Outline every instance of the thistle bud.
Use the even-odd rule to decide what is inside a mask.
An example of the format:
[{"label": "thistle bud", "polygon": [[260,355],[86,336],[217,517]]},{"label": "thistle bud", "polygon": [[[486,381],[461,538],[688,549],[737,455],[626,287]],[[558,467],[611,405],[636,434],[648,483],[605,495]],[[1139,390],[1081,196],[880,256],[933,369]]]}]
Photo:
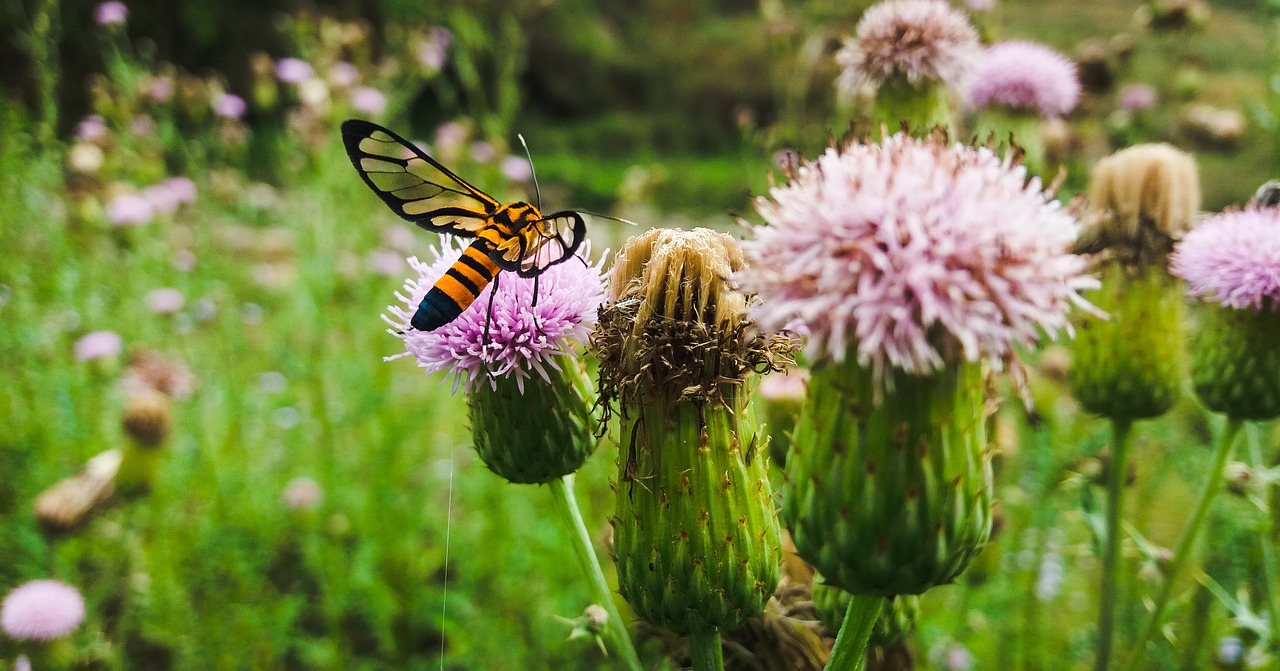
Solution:
[{"label": "thistle bud", "polygon": [[124,445],[119,470],[116,475],[115,489],[119,492],[127,495],[146,492],[151,488],[163,456],[162,447],[171,433],[173,420],[169,396],[154,390],[146,390],[133,395],[130,399],[122,421],[122,427],[130,440]]},{"label": "thistle bud", "polygon": [[617,512],[612,522],[620,591],[641,618],[680,634],[701,635],[741,626],[746,619],[762,612],[779,579],[781,555],[779,529],[766,470],[767,451],[747,400],[757,371],[779,370],[793,347],[790,339],[753,334],[745,317],[748,298],[730,289],[724,279],[744,265],[737,243],[723,234],[701,229],[688,232],[655,230],[631,241],[614,265],[610,302],[603,307],[592,344],[600,359],[600,394],[621,420],[621,449],[616,487]]}]

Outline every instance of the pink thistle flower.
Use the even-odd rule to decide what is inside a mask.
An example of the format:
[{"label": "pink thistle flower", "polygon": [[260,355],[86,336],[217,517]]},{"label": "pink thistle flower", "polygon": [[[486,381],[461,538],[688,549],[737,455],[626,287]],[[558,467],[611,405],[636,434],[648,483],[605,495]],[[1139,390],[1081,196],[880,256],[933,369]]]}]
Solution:
[{"label": "pink thistle flower", "polygon": [[46,579],[30,581],[12,590],[0,605],[0,628],[9,636],[15,639],[48,641],[63,637],[76,628],[85,618],[85,606],[82,596],[75,588],[60,581]]},{"label": "pink thistle flower", "polygon": [[166,287],[156,289],[148,293],[146,297],[146,302],[151,312],[158,314],[173,314],[181,310],[185,302],[184,296],[178,289]]},{"label": "pink thistle flower", "polygon": [[163,103],[169,101],[172,97],[175,91],[175,83],[173,77],[165,75],[160,76],[152,76],[147,79],[143,86],[143,93],[150,101],[158,103]]},{"label": "pink thistle flower", "polygon": [[523,157],[509,155],[503,158],[500,164],[500,172],[508,179],[515,182],[526,182],[530,180],[533,174],[532,167],[527,159]]},{"label": "pink thistle flower", "polygon": [[1069,327],[1066,314],[1072,304],[1087,306],[1077,291],[1097,285],[1083,274],[1087,262],[1069,252],[1078,234],[1076,223],[1021,167],[985,148],[943,144],[938,138],[914,139],[900,133],[877,144],[852,144],[841,150],[829,149],[816,161],[799,165],[794,178],[755,203],[768,225],[753,228],[755,238],[744,243],[752,264],[737,277],[744,288],[762,297],[754,313],[763,330],[782,330],[799,319],[809,331],[809,355],[841,361],[849,351],[880,380],[891,366],[913,374],[928,374],[944,368],[952,351],[970,361],[986,359],[997,365],[1015,361],[1014,345],[1036,342],[1042,330],[1051,335]]},{"label": "pink thistle flower", "polygon": [[375,117],[379,116],[386,109],[388,101],[385,95],[377,89],[369,86],[362,86],[352,89],[350,96],[350,101],[353,109],[360,114]]},{"label": "pink thistle flower", "polygon": [[95,23],[102,26],[112,26],[122,24],[126,21],[128,14],[128,7],[122,2],[112,0],[98,5],[95,10],[94,17]]},{"label": "pink thistle flower", "polygon": [[447,153],[456,149],[465,142],[468,134],[467,128],[459,122],[451,121],[442,124],[438,126],[435,132],[435,143],[439,151],[443,153]]},{"label": "pink thistle flower", "polygon": [[79,361],[86,361],[117,356],[122,352],[122,337],[113,331],[101,330],[88,333],[77,341],[74,346],[74,356]]},{"label": "pink thistle flower", "polygon": [[297,477],[287,483],[281,495],[281,502],[287,509],[299,512],[303,512],[315,510],[321,502],[323,493],[321,487],[314,479],[307,477]]},{"label": "pink thistle flower", "polygon": [[[396,294],[402,305],[391,305],[383,318],[392,328],[391,332],[403,341],[407,352],[384,358],[388,361],[411,356],[429,373],[443,371],[452,376],[455,393],[460,385],[472,390],[487,380],[496,389],[496,376],[514,376],[520,390],[533,374],[549,382],[548,369],[560,370],[556,357],[571,354],[574,345],[585,343],[596,321],[596,310],[605,297],[603,261],[594,265],[571,260],[551,267],[538,278],[538,301],[534,307],[534,280],[504,271],[498,280],[499,288],[490,313],[488,309],[493,283],[484,289],[469,308],[453,321],[431,332],[411,330],[409,321],[428,290],[461,255],[466,242],[445,236],[431,263],[424,263],[415,258],[407,260],[418,276],[407,280],[402,291]],[[489,329],[488,347],[483,344],[486,321]],[[579,253],[584,260],[589,253],[589,243]]]},{"label": "pink thistle flower", "polygon": [[171,214],[177,211],[179,205],[178,194],[171,189],[167,183],[163,182],[144,188],[141,195],[150,205],[154,213],[163,214]]},{"label": "pink thistle flower", "polygon": [[115,226],[136,226],[148,223],[157,214],[153,202],[143,195],[126,193],[115,196],[108,204],[106,210],[108,220]]},{"label": "pink thistle flower", "polygon": [[890,0],[874,5],[865,11],[858,23],[854,37],[847,41],[835,57],[842,70],[837,83],[843,91],[854,92],[866,84],[878,85],[896,75],[904,76],[913,84],[926,80],[935,80],[951,86],[958,85],[972,66],[980,51],[978,35],[966,15],[941,0]]},{"label": "pink thistle flower", "polygon": [[220,117],[230,119],[239,119],[243,117],[246,111],[247,106],[243,98],[233,94],[223,93],[214,100],[213,108],[216,114]]},{"label": "pink thistle flower", "polygon": [[288,84],[299,84],[312,78],[315,74],[314,69],[310,64],[300,58],[287,57],[277,61],[275,71],[277,79]]},{"label": "pink thistle flower", "polygon": [[1155,106],[1158,99],[1158,94],[1152,86],[1145,84],[1130,84],[1121,89],[1117,96],[1117,104],[1119,108],[1131,113],[1142,112]]},{"label": "pink thistle flower", "polygon": [[1190,295],[1202,297],[1232,309],[1280,309],[1280,209],[1264,209],[1249,209],[1215,215],[1190,231],[1176,246],[1170,261],[1170,271],[1188,282]]},{"label": "pink thistle flower", "polygon": [[471,158],[478,163],[487,163],[494,160],[497,155],[497,151],[491,143],[484,141],[477,141],[472,144],[470,148]]},{"label": "pink thistle flower", "polygon": [[189,204],[195,201],[197,194],[197,188],[194,182],[186,177],[178,176],[169,178],[162,183],[171,193],[173,198],[180,204]]},{"label": "pink thistle flower", "polygon": [[416,58],[423,67],[431,71],[438,71],[443,67],[447,59],[447,51],[452,41],[452,32],[442,27],[435,27],[431,31],[427,39],[420,44],[416,52]]},{"label": "pink thistle flower", "polygon": [[1082,93],[1076,65],[1060,53],[1040,44],[1023,41],[1008,41],[993,45],[986,50],[965,83],[964,96],[966,107],[972,109],[999,107],[1032,112],[1044,117],[1062,116],[1074,109]]},{"label": "pink thistle flower", "polygon": [[100,115],[88,115],[77,124],[76,138],[82,142],[93,142],[106,136],[108,131],[105,121]]},{"label": "pink thistle flower", "polygon": [[339,62],[330,67],[329,74],[329,81],[333,86],[341,88],[351,86],[357,82],[360,74],[358,68],[354,64],[347,62]]}]

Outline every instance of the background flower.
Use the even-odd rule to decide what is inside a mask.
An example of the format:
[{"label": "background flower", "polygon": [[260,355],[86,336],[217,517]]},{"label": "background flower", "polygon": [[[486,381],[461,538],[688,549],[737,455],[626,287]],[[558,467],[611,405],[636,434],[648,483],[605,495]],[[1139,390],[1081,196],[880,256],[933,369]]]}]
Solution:
[{"label": "background flower", "polygon": [[1081,89],[1075,64],[1064,56],[1045,46],[1027,41],[1008,41],[993,45],[984,52],[966,81],[964,88],[965,105],[971,109],[1000,107],[1029,112],[1048,117],[1065,115],[1074,109],[1080,97]]},{"label": "background flower", "polygon": [[1187,281],[1190,293],[1234,309],[1261,309],[1269,302],[1273,310],[1280,305],[1280,210],[1271,208],[1227,212],[1213,217],[1192,230],[1176,247],[1170,263],[1171,272]]},{"label": "background flower", "polygon": [[838,82],[842,90],[854,91],[866,84],[878,84],[895,75],[905,76],[912,83],[925,79],[933,79],[949,85],[957,85],[972,65],[979,52],[978,35],[966,15],[940,0],[891,0],[874,5],[865,11],[857,26],[855,36],[847,41],[835,58],[843,70]]},{"label": "background flower", "polygon": [[12,590],[0,605],[0,628],[11,638],[27,640],[52,640],[66,635],[81,623],[85,616],[84,601],[77,589],[59,581],[46,579],[30,581]]}]

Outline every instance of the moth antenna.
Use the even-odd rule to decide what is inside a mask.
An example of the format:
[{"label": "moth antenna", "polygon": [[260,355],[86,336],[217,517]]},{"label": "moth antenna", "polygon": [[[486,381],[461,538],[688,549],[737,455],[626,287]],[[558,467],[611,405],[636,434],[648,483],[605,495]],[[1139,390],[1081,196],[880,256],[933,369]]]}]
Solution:
[{"label": "moth antenna", "polygon": [[594,217],[598,217],[611,220],[618,221],[618,222],[634,226],[638,226],[638,223],[628,219],[612,216],[584,210],[576,210],[581,214],[585,214]]},{"label": "moth antenna", "polygon": [[537,210],[541,211],[542,207],[540,195],[540,189],[536,175],[536,173],[528,146],[522,134],[518,133],[517,136],[525,151],[530,167],[532,180],[535,186],[535,197]]}]

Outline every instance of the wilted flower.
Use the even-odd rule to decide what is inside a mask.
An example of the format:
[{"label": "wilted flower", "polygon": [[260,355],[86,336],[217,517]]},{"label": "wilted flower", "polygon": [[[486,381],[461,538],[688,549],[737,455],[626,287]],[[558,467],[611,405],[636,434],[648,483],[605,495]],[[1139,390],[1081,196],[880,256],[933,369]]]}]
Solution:
[{"label": "wilted flower", "polygon": [[130,352],[128,368],[122,378],[121,387],[126,394],[134,395],[155,391],[163,393],[176,400],[185,399],[192,394],[196,385],[196,378],[187,366],[180,361],[171,359],[158,352],[149,350],[139,350]]},{"label": "wilted flower", "polygon": [[745,245],[755,261],[740,277],[745,287],[764,298],[755,315],[765,330],[782,329],[798,318],[811,332],[807,348],[812,356],[843,360],[848,342],[855,341],[858,362],[873,369],[878,379],[892,366],[921,376],[941,369],[945,362],[939,335],[950,335],[967,361],[987,358],[997,365],[1014,357],[1014,346],[1037,341],[1041,331],[1052,333],[1067,326],[1066,312],[1072,303],[1083,303],[1076,291],[1096,284],[1084,276],[1085,260],[1068,252],[1077,234],[1075,222],[1022,168],[986,149],[944,144],[937,136],[918,141],[900,133],[877,144],[851,144],[842,150],[830,149],[815,162],[801,165],[789,184],[775,188],[756,204],[766,222]]},{"label": "wilted flower", "polygon": [[525,182],[529,180],[533,174],[531,165],[527,159],[519,156],[508,155],[504,157],[500,164],[500,172],[508,179],[515,182]]},{"label": "wilted flower", "polygon": [[236,95],[227,93],[223,93],[216,98],[213,105],[214,110],[217,115],[223,118],[232,119],[239,119],[243,117],[246,111],[247,107],[244,99]]},{"label": "wilted flower", "polygon": [[1133,113],[1144,111],[1155,106],[1158,99],[1158,95],[1154,87],[1146,84],[1130,84],[1121,89],[1117,96],[1117,104],[1120,109]]},{"label": "wilted flower", "polygon": [[124,193],[114,197],[107,205],[107,218],[115,226],[134,226],[148,223],[155,216],[156,212],[153,202],[141,194]]},{"label": "wilted flower", "polygon": [[76,628],[85,618],[85,608],[83,598],[75,588],[56,580],[45,579],[30,581],[12,590],[0,605],[0,628],[9,636],[15,639],[48,641],[63,637]]},{"label": "wilted flower", "polygon": [[101,330],[88,333],[77,341],[74,346],[74,356],[79,361],[86,361],[117,356],[122,351],[122,337],[113,331]]},{"label": "wilted flower", "polygon": [[350,99],[352,107],[356,112],[368,116],[376,117],[382,114],[387,105],[386,96],[376,88],[365,86],[355,87],[351,92]]},{"label": "wilted flower", "polygon": [[322,490],[320,486],[314,479],[307,477],[297,477],[287,483],[281,495],[281,501],[286,508],[299,512],[315,510],[320,504],[322,497]]},{"label": "wilted flower", "polygon": [[146,300],[148,307],[153,313],[162,314],[174,314],[183,308],[184,300],[183,294],[176,288],[159,288],[147,293]]},{"label": "wilted flower", "polygon": [[854,37],[846,41],[836,58],[842,70],[838,83],[842,90],[853,92],[867,84],[880,84],[895,76],[901,76],[913,84],[926,80],[934,80],[949,85],[957,85],[971,67],[979,51],[978,35],[966,16],[941,0],[890,0],[874,5],[865,11],[858,23]]},{"label": "wilted flower", "polygon": [[966,81],[964,89],[965,105],[972,110],[994,107],[1030,112],[1045,117],[1063,116],[1075,108],[1082,91],[1075,64],[1059,53],[1041,44],[1023,41],[1006,41],[987,48]]},{"label": "wilted flower", "polygon": [[292,84],[299,84],[313,77],[315,73],[313,67],[305,61],[297,58],[287,57],[277,61],[275,70],[276,76],[281,82]]},{"label": "wilted flower", "polygon": [[94,19],[97,24],[103,26],[111,26],[121,24],[126,21],[128,14],[128,7],[122,2],[112,0],[98,5],[95,10]]},{"label": "wilted flower", "polygon": [[[548,380],[548,367],[556,370],[555,356],[569,353],[575,344],[585,343],[596,318],[596,309],[605,297],[601,266],[571,260],[551,267],[538,278],[539,295],[534,306],[534,280],[503,272],[497,279],[499,289],[488,310],[494,285],[490,283],[457,319],[429,333],[411,329],[408,323],[428,290],[462,254],[464,242],[444,237],[432,263],[424,263],[413,257],[407,261],[419,276],[406,281],[403,293],[396,293],[402,304],[389,306],[384,318],[404,344],[407,352],[385,358],[391,360],[411,356],[428,372],[444,371],[454,378],[454,390],[460,385],[471,388],[487,382],[493,387],[497,376],[513,376],[522,390],[526,379],[535,374]],[[589,244],[579,253],[586,258]]]}]

